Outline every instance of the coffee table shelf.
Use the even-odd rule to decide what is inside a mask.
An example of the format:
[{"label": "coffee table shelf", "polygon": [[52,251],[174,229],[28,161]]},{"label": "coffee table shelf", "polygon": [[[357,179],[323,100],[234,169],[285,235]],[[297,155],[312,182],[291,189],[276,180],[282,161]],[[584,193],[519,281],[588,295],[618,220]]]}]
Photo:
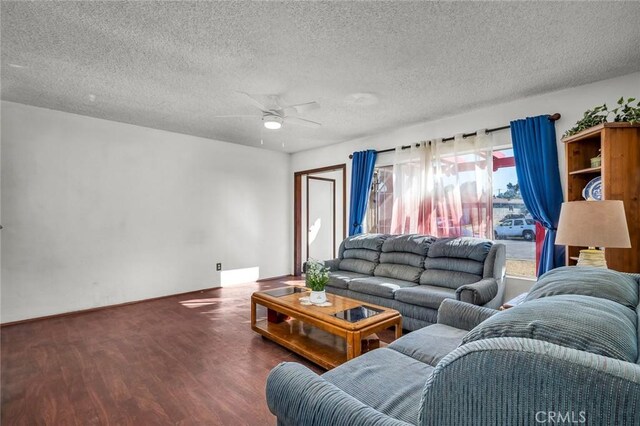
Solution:
[{"label": "coffee table shelf", "polygon": [[[299,299],[306,294],[298,292],[293,294],[273,296],[277,290],[256,292],[252,295],[251,320],[252,329],[267,338],[306,358],[325,369],[331,369],[363,353],[362,341],[371,335],[391,327],[395,327],[395,338],[400,338],[402,331],[402,318],[398,311],[391,309],[332,294],[326,295],[332,306],[324,307],[302,304]],[[334,314],[348,309],[357,308],[364,306],[381,311],[375,315],[353,322],[338,318]],[[267,318],[257,318],[257,306],[264,306],[267,310]]]},{"label": "coffee table shelf", "polygon": [[331,369],[347,361],[346,343],[345,339],[322,330],[293,318],[279,323],[270,322],[266,319],[258,320],[252,329],[273,341],[308,359],[318,365],[326,369]]}]

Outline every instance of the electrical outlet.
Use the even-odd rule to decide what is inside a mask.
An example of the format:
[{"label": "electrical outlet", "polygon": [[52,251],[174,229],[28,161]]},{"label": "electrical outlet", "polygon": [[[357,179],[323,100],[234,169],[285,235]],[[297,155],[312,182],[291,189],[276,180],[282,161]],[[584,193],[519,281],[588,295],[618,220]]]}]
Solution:
[{"label": "electrical outlet", "polygon": [[216,266],[216,271],[221,271],[222,269],[222,265],[221,263],[217,263]]}]

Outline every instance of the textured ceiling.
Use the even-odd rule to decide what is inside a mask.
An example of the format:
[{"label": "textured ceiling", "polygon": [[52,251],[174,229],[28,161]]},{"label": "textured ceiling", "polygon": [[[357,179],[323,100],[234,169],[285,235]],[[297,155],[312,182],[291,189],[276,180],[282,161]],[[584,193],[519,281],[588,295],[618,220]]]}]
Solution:
[{"label": "textured ceiling", "polygon": [[[338,142],[495,103],[595,81],[640,70],[640,2],[587,3],[489,2],[286,2],[3,2],[1,8],[2,99],[80,114],[260,147],[261,136],[266,148],[293,152]],[[286,125],[280,131],[263,131],[258,112],[239,91],[260,94],[280,94],[288,104],[317,100],[322,107],[301,116],[324,124],[318,129]],[[379,102],[353,102],[353,93],[373,93]],[[213,118],[218,115],[256,113],[256,118]]]}]

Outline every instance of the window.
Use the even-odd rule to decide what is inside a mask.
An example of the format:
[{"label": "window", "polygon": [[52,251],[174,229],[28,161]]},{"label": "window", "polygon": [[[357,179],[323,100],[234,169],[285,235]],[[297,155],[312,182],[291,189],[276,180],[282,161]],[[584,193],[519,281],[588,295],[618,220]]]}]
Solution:
[{"label": "window", "polygon": [[505,245],[507,254],[507,275],[523,277],[536,277],[535,258],[535,247],[536,231],[535,222],[526,208],[519,189],[512,148],[508,147],[503,149],[493,149],[494,162],[492,182],[493,190],[493,207],[494,239]]},{"label": "window", "polygon": [[[493,172],[491,178],[491,188],[492,198],[489,219],[492,223],[494,239],[505,245],[507,254],[507,274],[511,276],[532,277],[536,276],[535,256],[536,224],[524,204],[519,188],[512,149],[508,146],[492,150]],[[368,231],[374,233],[393,233],[391,225],[393,213],[394,197],[393,166],[382,166],[375,168],[367,215]],[[460,181],[474,180],[474,176],[471,170],[483,160],[475,155],[462,155],[457,157],[457,167]],[[470,215],[463,203],[460,213],[461,217],[452,217],[450,212],[445,216],[438,216],[435,221],[438,231],[455,229],[455,224],[471,222],[464,217]],[[476,235],[475,231],[466,224],[457,235]],[[476,214],[482,216],[485,212],[481,211]],[[491,232],[489,227],[487,235]]]}]

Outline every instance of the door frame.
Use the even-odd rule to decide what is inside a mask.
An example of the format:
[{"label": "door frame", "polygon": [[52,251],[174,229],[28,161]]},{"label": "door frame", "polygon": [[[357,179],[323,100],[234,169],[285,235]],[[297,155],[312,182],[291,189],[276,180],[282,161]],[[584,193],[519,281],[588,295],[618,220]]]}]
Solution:
[{"label": "door frame", "polygon": [[346,218],[346,165],[344,163],[325,167],[294,172],[294,275],[298,276],[302,274],[302,183],[302,177],[314,174],[333,171],[342,171],[342,191],[343,239],[346,238],[347,221]]}]

